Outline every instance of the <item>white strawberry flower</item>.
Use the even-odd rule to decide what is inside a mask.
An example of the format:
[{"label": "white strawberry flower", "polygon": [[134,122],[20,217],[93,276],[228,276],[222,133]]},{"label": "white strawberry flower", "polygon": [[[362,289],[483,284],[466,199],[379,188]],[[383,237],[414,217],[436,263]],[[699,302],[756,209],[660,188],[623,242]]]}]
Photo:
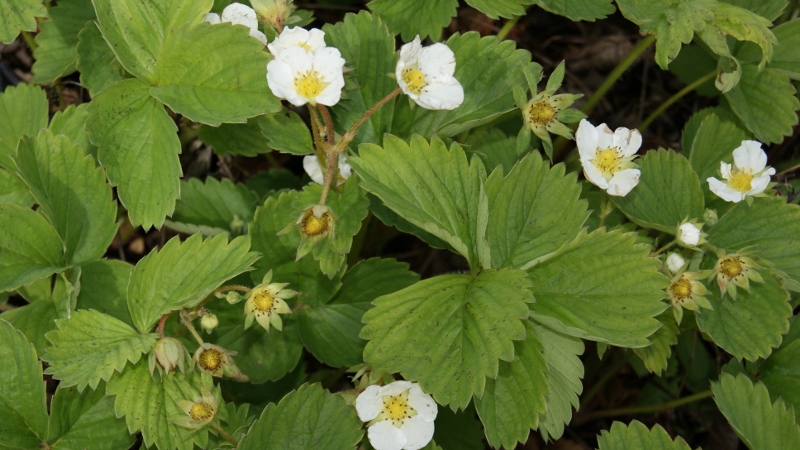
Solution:
[{"label": "white strawberry flower", "polygon": [[359,418],[368,423],[368,437],[375,450],[414,450],[422,448],[430,442],[434,433],[434,421],[438,412],[437,405],[431,396],[424,393],[418,384],[405,381],[396,381],[385,386],[369,386],[357,397],[355,405]]},{"label": "white strawberry flower", "polygon": [[725,201],[737,203],[749,196],[753,196],[763,193],[769,184],[771,176],[775,174],[775,169],[767,166],[767,156],[758,141],[744,140],[739,147],[733,151],[733,165],[724,162],[720,162],[720,172],[725,182],[713,177],[707,178],[710,190]]},{"label": "white strawberry flower", "polygon": [[334,106],[340,99],[344,83],[343,69],[345,62],[338,49],[331,47],[323,47],[312,53],[308,51],[303,47],[295,45],[280,51],[277,57],[267,64],[267,80],[272,93],[279,98],[285,99],[296,106],[301,106],[307,103],[314,105],[318,103],[327,106]]},{"label": "white strawberry flower", "polygon": [[464,93],[463,88],[453,76],[455,70],[456,62],[453,51],[444,44],[438,43],[422,48],[418,35],[413,41],[402,46],[399,59],[396,67],[396,75],[398,83],[403,92],[423,108],[434,110],[452,110],[461,105],[464,99]]},{"label": "white strawberry flower", "polygon": [[[316,155],[306,155],[303,160],[303,168],[313,181],[320,185],[324,184],[325,172],[327,169],[326,163],[319,160]],[[346,162],[347,158],[345,154],[340,154],[338,162],[339,170],[339,175],[337,185],[341,185],[350,177],[352,170],[351,166]]]},{"label": "white strawberry flower", "polygon": [[691,247],[696,246],[700,243],[701,239],[701,230],[698,226],[693,223],[689,222],[685,222],[678,227],[677,236],[678,241],[682,245]]},{"label": "white strawberry flower", "polygon": [[267,45],[270,52],[276,57],[284,50],[295,47],[300,47],[312,53],[326,46],[324,39],[325,33],[321,30],[315,28],[310,30],[306,30],[300,27],[286,27],[281,33],[273,42]]},{"label": "white strawberry flower", "polygon": [[265,34],[260,31],[258,27],[258,21],[256,12],[251,8],[240,3],[232,3],[223,10],[221,16],[215,13],[210,13],[205,16],[205,21],[212,24],[217,24],[223,22],[246,26],[250,31],[250,36],[254,37],[266,45],[267,41]]},{"label": "white strawberry flower", "polygon": [[673,273],[678,273],[683,267],[686,262],[684,258],[680,254],[672,252],[668,255],[666,259],[666,264],[668,269]]},{"label": "white strawberry flower", "polygon": [[586,179],[600,188],[607,191],[609,195],[624,197],[639,183],[640,173],[636,164],[632,162],[642,142],[641,134],[635,129],[631,130],[621,127],[612,132],[605,123],[596,127],[584,119],[580,122],[576,135],[576,139],[581,161]]}]

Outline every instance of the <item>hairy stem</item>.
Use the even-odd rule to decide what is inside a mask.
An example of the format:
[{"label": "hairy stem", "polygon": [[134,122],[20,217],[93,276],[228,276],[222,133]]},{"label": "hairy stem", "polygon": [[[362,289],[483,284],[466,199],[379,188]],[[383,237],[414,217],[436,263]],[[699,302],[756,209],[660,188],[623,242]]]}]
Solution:
[{"label": "hairy stem", "polygon": [[679,91],[664,102],[644,120],[638,128],[641,131],[645,130],[650,124],[668,108],[678,100],[687,94],[693,91],[703,84],[712,79],[716,76],[717,72],[718,71],[714,70],[696,80]]},{"label": "hairy stem", "polygon": [[185,310],[181,310],[179,314],[182,322],[190,332],[197,341],[199,345],[203,345],[204,343],[203,339],[198,333],[194,327],[191,320],[188,315],[188,314]]},{"label": "hairy stem", "polygon": [[327,142],[328,146],[333,146],[335,138],[335,131],[333,123],[332,118],[328,110],[325,106],[321,104],[317,106],[323,117],[325,124],[327,130],[326,133]]}]

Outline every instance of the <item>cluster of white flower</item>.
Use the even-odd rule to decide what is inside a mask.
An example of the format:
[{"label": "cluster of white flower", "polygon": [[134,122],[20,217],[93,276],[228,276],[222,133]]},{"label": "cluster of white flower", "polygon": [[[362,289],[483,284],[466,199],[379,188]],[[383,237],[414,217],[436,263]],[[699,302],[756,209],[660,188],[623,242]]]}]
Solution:
[{"label": "cluster of white flower", "polygon": [[205,16],[205,21],[212,24],[217,24],[223,22],[230,23],[236,25],[242,25],[248,28],[250,32],[250,36],[254,37],[266,45],[267,41],[266,35],[259,30],[258,25],[257,13],[251,8],[245,5],[238,3],[232,3],[223,10],[221,16],[215,13],[210,13]]}]

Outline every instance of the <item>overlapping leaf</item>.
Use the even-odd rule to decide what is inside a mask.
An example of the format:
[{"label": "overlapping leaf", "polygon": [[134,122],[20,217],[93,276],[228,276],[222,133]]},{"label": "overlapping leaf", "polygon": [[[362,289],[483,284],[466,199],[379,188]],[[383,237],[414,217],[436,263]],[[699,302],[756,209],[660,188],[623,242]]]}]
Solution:
[{"label": "overlapping leaf", "polygon": [[266,138],[267,145],[262,152],[269,148],[285,153],[300,155],[312,154],[314,151],[312,140],[308,127],[299,115],[291,110],[287,112],[264,116],[259,123],[262,134],[261,138]]},{"label": "overlapping leaf", "polygon": [[671,347],[677,343],[678,327],[673,318],[672,311],[665,311],[659,318],[662,325],[650,338],[652,345],[646,347],[633,349],[635,354],[642,360],[647,370],[659,376],[667,367],[669,359],[672,352]]},{"label": "overlapping leaf", "polygon": [[78,35],[87,22],[95,18],[95,12],[91,0],[73,0],[60,3],[48,10],[48,18],[40,24],[40,30],[35,39],[37,46],[33,52],[35,60],[32,70],[34,75],[31,82],[39,84],[49,83],[76,70]]},{"label": "overlapping leaf", "polygon": [[657,450],[689,450],[691,449],[685,441],[679,437],[673,440],[663,427],[657,424],[653,428],[648,430],[646,426],[638,421],[634,420],[628,425],[615,421],[608,431],[603,430],[598,438],[599,450],[636,450],[640,449]]},{"label": "overlapping leaf", "polygon": [[0,168],[0,204],[10,203],[26,208],[33,205],[34,200],[25,184],[16,173]]},{"label": "overlapping leaf", "polygon": [[[198,136],[205,143],[211,146],[216,154],[222,155],[227,154],[253,157],[270,151],[269,140],[262,132],[260,126],[270,115],[252,118],[243,124],[223,124],[218,127],[202,126],[199,131]],[[296,134],[295,138],[299,140],[300,136]],[[307,128],[304,126],[307,135]]]},{"label": "overlapping leaf", "polygon": [[417,34],[422,39],[429,37],[436,42],[440,39],[443,28],[447,26],[455,15],[458,4],[457,0],[373,0],[366,6],[385,21],[392,32],[401,34],[404,41],[412,41]]},{"label": "overlapping leaf", "polygon": [[776,400],[780,397],[789,405],[794,407],[795,411],[800,410],[800,324],[800,316],[790,317],[790,331],[783,339],[781,346],[758,368],[759,380],[764,383],[770,393],[771,399]]},{"label": "overlapping leaf", "polygon": [[482,12],[491,18],[496,19],[501,17],[506,18],[512,18],[515,16],[520,16],[525,15],[526,7],[536,2],[536,0],[468,0],[467,3],[474,8]]},{"label": "overlapping leaf", "polygon": [[172,217],[165,222],[169,227],[185,233],[191,233],[198,232],[206,236],[211,236],[222,233],[237,235],[246,232],[247,224],[252,221],[257,200],[257,196],[242,184],[235,184],[227,179],[219,180],[209,177],[203,182],[196,178],[191,178],[187,181],[181,181],[181,199],[178,200]]},{"label": "overlapping leaf", "polygon": [[58,387],[52,401],[50,424],[48,440],[51,444],[50,448],[55,449],[91,448],[100,444],[109,448],[128,448],[135,442],[135,436],[130,434],[122,421],[117,419],[114,409],[114,398],[105,395],[105,389],[85,390],[81,393],[74,388]]},{"label": "overlapping leaf", "polygon": [[97,148],[92,145],[85,130],[86,123],[88,118],[88,104],[84,103],[77,106],[71,105],[65,109],[58,111],[54,114],[48,127],[53,134],[66,136],[73,144],[78,146],[82,150],[85,155],[91,155],[96,156]]},{"label": "overlapping leaf", "polygon": [[[58,313],[53,302],[49,300],[39,301],[17,308],[12,309],[3,313],[0,317],[8,322],[24,334],[30,343],[34,345],[38,354],[43,354],[45,350],[50,344],[45,337],[46,333],[55,327],[55,321],[58,317]],[[49,289],[50,279],[43,279],[47,284]]]},{"label": "overlapping leaf", "polygon": [[122,66],[109,45],[104,39],[96,21],[89,21],[78,35],[77,53],[78,57],[76,65],[80,73],[80,80],[82,85],[90,90],[93,95],[107,87],[130,76]]},{"label": "overlapping leaf", "polygon": [[780,44],[775,49],[772,61],[767,66],[785,75],[794,80],[800,79],[800,20],[794,20],[782,24],[776,27],[772,30],[774,34],[778,39]]},{"label": "overlapping leaf", "polygon": [[535,4],[539,6],[543,9],[552,13],[564,16],[574,21],[591,21],[604,18],[614,13],[615,9],[611,0],[586,0],[565,2],[560,0],[536,0]]},{"label": "overlapping leaf", "polygon": [[[15,167],[12,159],[19,141],[23,136],[36,136],[42,128],[47,127],[48,117],[48,102],[45,92],[37,86],[22,84],[15,87],[10,87],[0,94],[0,121],[3,125],[0,129],[0,167],[13,171]],[[4,14],[9,11],[7,6],[0,6],[0,10]]]},{"label": "overlapping leaf", "polygon": [[126,262],[118,260],[107,260],[103,259],[81,265],[81,288],[77,301],[78,309],[93,309],[111,316],[129,325],[133,326],[127,302],[127,288],[133,266]]},{"label": "overlapping leaf", "polygon": [[0,0],[0,33],[0,43],[10,43],[19,35],[20,31],[27,31],[31,32],[36,31],[37,25],[36,17],[47,17],[47,11],[43,3],[38,0]]},{"label": "overlapping leaf", "polygon": [[8,224],[0,227],[0,292],[10,290],[25,285],[63,269],[65,265],[63,254],[63,245],[57,233],[43,216],[29,209],[10,204],[0,204],[0,223]]}]

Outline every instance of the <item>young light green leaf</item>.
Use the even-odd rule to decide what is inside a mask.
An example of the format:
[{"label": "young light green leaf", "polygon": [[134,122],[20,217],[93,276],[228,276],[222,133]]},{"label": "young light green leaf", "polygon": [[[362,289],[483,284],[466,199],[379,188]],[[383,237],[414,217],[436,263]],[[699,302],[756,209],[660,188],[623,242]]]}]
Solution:
[{"label": "young light green leaf", "polygon": [[210,177],[203,182],[196,178],[191,178],[187,181],[181,181],[181,198],[176,203],[175,211],[170,219],[165,221],[166,225],[181,232],[188,233],[198,232],[206,236],[211,236],[222,233],[227,233],[235,236],[246,233],[248,223],[252,221],[258,197],[242,184],[234,184],[228,178],[220,181]]},{"label": "young light green leaf", "polygon": [[403,41],[410,42],[418,34],[422,40],[429,36],[433,41],[437,41],[441,38],[442,29],[450,23],[452,17],[456,16],[457,0],[373,0],[366,4],[368,8],[383,19],[393,33],[401,33]]},{"label": "young light green leaf", "polygon": [[652,344],[646,347],[633,349],[634,353],[642,360],[647,370],[659,376],[667,368],[668,362],[672,351],[671,347],[677,343],[678,327],[673,317],[672,311],[667,310],[658,317],[662,325],[650,338]]},{"label": "young light green leaf", "polygon": [[414,136],[409,144],[396,137],[388,135],[384,139],[384,148],[369,144],[360,146],[359,157],[348,160],[363,181],[363,187],[380,198],[385,204],[411,223],[445,241],[468,260],[472,268],[489,267],[489,247],[484,236],[488,220],[488,205],[482,182],[485,178],[485,169],[479,161],[468,162],[464,152],[460,146],[453,144],[449,150],[440,139],[435,138],[429,143],[421,136]]},{"label": "young light green leaf", "polygon": [[80,80],[82,85],[88,89],[93,96],[105,88],[130,76],[122,66],[109,45],[104,39],[96,21],[89,21],[78,35],[76,68],[80,71]]},{"label": "young light green leaf", "polygon": [[248,119],[245,124],[223,124],[218,127],[213,127],[205,125],[201,126],[198,135],[203,142],[211,146],[215,153],[219,155],[229,154],[251,157],[270,152],[269,140],[262,132],[260,126],[270,115]]},{"label": "young light green leaf", "polygon": [[594,21],[597,19],[602,19],[614,13],[615,9],[611,0],[583,0],[579,2],[566,2],[559,0],[535,0],[535,4],[547,11],[556,14],[567,17],[573,21]]},{"label": "young light green leaf", "polygon": [[615,421],[609,430],[603,430],[598,438],[599,450],[636,450],[640,449],[657,450],[691,450],[687,443],[680,437],[673,440],[663,427],[657,424],[652,429],[648,430],[646,426],[638,421],[634,420],[628,425]]},{"label": "young light green leaf", "polygon": [[108,448],[128,448],[135,442],[135,436],[129,433],[124,423],[117,419],[114,410],[114,401],[112,397],[106,396],[104,389],[78,391],[74,388],[58,387],[52,401],[50,424],[47,442],[51,443],[50,448],[56,450],[60,449],[91,448],[101,443]]},{"label": "young light green leaf", "polygon": [[[637,160],[641,171],[641,178],[639,183],[631,194],[623,197],[613,197],[614,204],[631,220],[643,227],[655,229],[672,234],[676,233],[678,225],[687,219],[701,218],[704,210],[704,198],[699,179],[686,158],[676,152],[660,149],[656,151],[650,151]],[[671,195],[663,195],[667,191]]]},{"label": "young light green leaf", "polygon": [[76,70],[78,35],[87,22],[95,18],[95,12],[91,0],[74,0],[60,3],[48,10],[48,18],[40,24],[40,31],[36,36],[35,41],[37,45],[33,52],[35,61],[32,68],[33,74],[32,83],[41,84],[49,83]]},{"label": "young light green leaf", "polygon": [[11,43],[18,36],[21,31],[35,32],[39,28],[35,17],[47,17],[47,10],[44,5],[40,0],[0,0],[0,39],[0,43]]},{"label": "young light green leaf", "polygon": [[167,37],[159,53],[151,95],[167,105],[173,110],[196,122],[217,126],[224,122],[244,123],[248,118],[270,112],[278,112],[281,107],[280,101],[270,92],[266,79],[266,66],[268,59],[261,43],[249,36],[247,28],[224,23],[214,25],[203,23],[190,28],[182,27],[174,29]]},{"label": "young light green leaf", "polygon": [[314,149],[311,136],[308,127],[300,116],[296,113],[292,111],[287,111],[279,113],[265,116],[259,123],[262,135],[261,137],[266,139],[266,147],[261,151],[264,152],[269,148],[284,153],[288,153],[298,155],[314,154]]},{"label": "young light green leaf", "polygon": [[797,412],[800,408],[800,316],[795,316],[789,319],[790,325],[789,333],[784,337],[780,347],[769,356],[758,368],[759,380],[764,383],[770,393],[770,397],[773,401],[781,398],[789,405],[793,406]]},{"label": "young light green leaf", "polygon": [[667,278],[659,272],[659,262],[654,258],[649,257],[649,246],[634,243],[637,235],[611,232],[600,229],[589,234],[583,232],[573,241],[560,250],[552,257],[532,267],[528,271],[536,301],[531,307],[537,319],[557,330],[574,336],[625,347],[643,347],[650,344],[648,338],[661,326],[655,317],[668,306],[658,300],[664,299],[664,290],[668,284]]},{"label": "young light green leaf", "polygon": [[48,128],[53,134],[67,136],[71,142],[81,148],[85,155],[91,155],[96,159],[97,149],[91,142],[85,130],[85,126],[89,116],[87,102],[77,106],[71,105],[64,110],[57,111],[52,118]]},{"label": "young light green leaf", "polygon": [[19,145],[16,158],[19,175],[29,187],[42,213],[53,225],[64,243],[66,260],[73,265],[101,258],[117,232],[116,215],[117,209],[110,186],[106,182],[104,170],[95,166],[94,158],[85,155],[84,151],[75,145],[64,135],[54,135],[50,130],[44,130],[35,138],[24,138]]},{"label": "young light green leaf", "polygon": [[195,306],[226,281],[250,269],[252,265],[258,258],[257,253],[249,252],[250,242],[247,237],[239,237],[228,243],[227,235],[219,235],[203,240],[199,234],[195,234],[181,244],[179,237],[172,238],[159,252],[154,251],[138,262],[132,273],[128,289],[128,304],[132,319],[138,330],[143,333],[149,332],[152,327],[162,315],[178,309]]},{"label": "young light green leaf", "polygon": [[486,377],[496,378],[499,368],[499,360],[512,361],[514,356],[514,340],[525,339],[525,329],[521,320],[527,317],[527,303],[533,300],[529,290],[530,285],[522,271],[504,269],[482,271],[475,277],[468,275],[444,275],[424,280],[398,292],[374,300],[375,306],[364,315],[361,337],[370,341],[364,351],[365,361],[377,369],[401,373],[405,379],[416,381],[441,404],[448,405],[453,409],[466,407],[473,395],[480,397],[484,391]]},{"label": "young light green leaf", "polygon": [[535,260],[559,249],[562,245],[576,237],[587,216],[587,201],[579,199],[581,189],[574,175],[566,176],[563,163],[551,168],[549,163],[544,161],[537,151],[527,156],[514,166],[508,175],[503,177],[502,170],[495,170],[486,181],[485,188],[489,204],[489,220],[486,234],[490,247],[493,267],[525,268]]},{"label": "young light green leaf", "polygon": [[[24,334],[31,344],[35,347],[37,354],[43,354],[45,350],[50,344],[45,337],[46,333],[55,328],[55,321],[58,317],[58,312],[49,297],[47,301],[39,301],[2,313],[1,318],[7,321]],[[48,296],[49,293],[50,278],[46,278],[48,289]]]},{"label": "young light green leaf", "polygon": [[330,301],[324,304],[311,306],[298,310],[297,314],[300,336],[306,348],[321,362],[334,367],[351,367],[363,362],[363,349],[366,342],[358,336],[362,327],[361,319],[364,313],[371,308],[371,302],[377,297],[390,294],[413,284],[419,280],[419,275],[408,270],[408,265],[387,259],[372,258],[358,262],[342,277],[342,287]]},{"label": "young light green leaf", "polygon": [[5,320],[0,320],[0,355],[0,360],[4,362],[0,367],[0,446],[14,448],[38,448],[47,438],[48,422],[46,399],[41,366],[33,346],[25,339],[24,335]]},{"label": "young light green leaf", "polygon": [[499,372],[496,378],[487,379],[483,396],[475,399],[476,408],[483,424],[488,442],[495,448],[514,448],[517,443],[525,443],[528,439],[531,429],[538,428],[539,416],[546,411],[545,398],[549,391],[546,376],[548,369],[544,354],[544,347],[537,337],[535,328],[530,321],[525,321],[526,329],[526,340],[514,342],[515,356],[512,362],[501,362]]},{"label": "young light green leaf", "polygon": [[722,412],[728,420],[736,433],[750,449],[782,449],[795,448],[800,440],[800,428],[796,422],[795,411],[791,408],[787,408],[782,400],[771,402],[766,388],[760,381],[754,385],[744,373],[735,377],[729,374],[722,374],[719,381],[711,385],[715,401]]},{"label": "young light green leaf", "polygon": [[766,143],[778,143],[783,141],[784,137],[792,134],[792,127],[798,122],[796,112],[800,107],[800,102],[795,95],[796,90],[788,77],[772,69],[759,70],[756,66],[746,63],[743,67],[741,78],[738,84],[725,94],[731,109],[755,136],[760,141]]},{"label": "young light green leaf", "polygon": [[762,55],[758,68],[762,68],[772,59],[773,45],[778,45],[778,40],[769,29],[771,22],[755,13],[743,8],[724,2],[718,2],[714,18],[702,32],[700,36],[710,49],[721,56],[732,57],[725,38],[730,36],[739,41],[751,41],[760,47]]},{"label": "young light green leaf", "polygon": [[[47,127],[49,106],[45,91],[36,86],[25,84],[21,84],[15,87],[10,87],[0,94],[0,121],[3,125],[0,129],[0,167],[13,171],[15,167],[12,157],[15,153],[18,142],[24,136],[36,136],[42,128]],[[0,6],[3,15],[8,12],[8,6]]]},{"label": "young light green leaf", "polygon": [[127,296],[127,288],[133,267],[132,265],[123,261],[102,259],[81,265],[81,289],[77,299],[77,305],[79,309],[93,309],[112,316],[129,325],[134,326],[128,309]]},{"label": "young light green leaf", "polygon": [[[269,404],[239,446],[240,450],[265,450],[304,449],[333,450],[356,447],[363,435],[362,424],[358,418],[353,407],[346,404],[341,396],[332,394],[324,389],[318,384],[304,384],[298,390],[288,394],[277,404]],[[287,421],[290,416],[293,420]]]},{"label": "young light green leaf", "polygon": [[26,208],[30,207],[34,204],[34,200],[28,188],[15,172],[0,168],[0,204],[14,204]]},{"label": "young light green leaf", "polygon": [[72,313],[72,318],[56,320],[57,329],[48,333],[47,337],[52,345],[41,358],[51,366],[45,371],[61,381],[61,387],[76,386],[80,392],[87,386],[94,390],[101,380],[107,381],[115,372],[121,372],[129,360],[135,364],[155,343],[157,334],[140,334],[126,324],[110,316],[94,310],[80,310]]},{"label": "young light green leaf", "polygon": [[7,224],[0,228],[0,292],[12,290],[64,269],[65,264],[63,254],[63,245],[56,231],[44,216],[29,209],[10,204],[0,204],[0,223]]},{"label": "young light green leaf", "polygon": [[177,127],[160,103],[149,95],[149,86],[136,79],[127,79],[108,87],[95,96],[89,106],[89,118],[86,125],[91,141],[99,147],[98,158],[106,169],[109,182],[118,188],[117,192],[123,205],[127,208],[131,222],[135,225],[142,225],[146,230],[152,226],[159,227],[163,224],[164,218],[172,213],[180,191],[179,179],[182,174],[179,158],[181,147],[177,134]]},{"label": "young light green leaf", "polygon": [[727,3],[732,4],[748,10],[765,18],[771,21],[775,21],[785,9],[788,4],[788,0],[721,0]]}]

